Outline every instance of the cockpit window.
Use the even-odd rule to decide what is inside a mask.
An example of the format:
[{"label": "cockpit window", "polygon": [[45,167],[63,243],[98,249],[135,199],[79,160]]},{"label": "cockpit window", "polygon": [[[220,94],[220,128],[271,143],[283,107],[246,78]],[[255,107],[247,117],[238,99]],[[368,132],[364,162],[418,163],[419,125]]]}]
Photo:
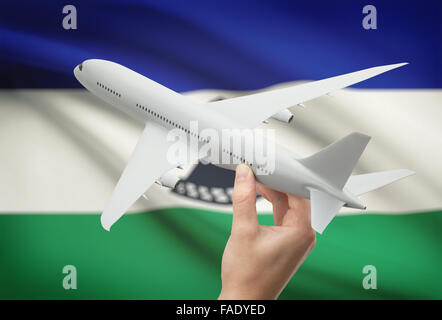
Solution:
[{"label": "cockpit window", "polygon": [[80,65],[79,63],[79,67],[78,65],[80,71],[82,71],[83,67],[82,63]]}]

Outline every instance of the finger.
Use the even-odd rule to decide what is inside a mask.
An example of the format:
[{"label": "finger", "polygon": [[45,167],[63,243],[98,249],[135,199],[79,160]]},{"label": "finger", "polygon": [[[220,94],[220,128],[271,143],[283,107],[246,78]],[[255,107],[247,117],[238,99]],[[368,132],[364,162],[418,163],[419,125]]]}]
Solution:
[{"label": "finger", "polygon": [[249,227],[256,228],[258,224],[256,208],[256,193],[255,178],[253,173],[249,167],[243,164],[239,164],[236,169],[236,174],[234,188],[232,197],[233,207],[233,219],[232,228],[245,227],[243,228]]},{"label": "finger", "polygon": [[257,190],[262,196],[272,203],[274,216],[274,222],[275,226],[280,226],[286,213],[288,209],[288,200],[287,195],[278,191],[272,189],[262,184],[258,184]]},{"label": "finger", "polygon": [[289,208],[283,220],[283,225],[292,226],[298,225],[296,226],[311,228],[310,200],[293,195],[288,195],[288,206]]}]

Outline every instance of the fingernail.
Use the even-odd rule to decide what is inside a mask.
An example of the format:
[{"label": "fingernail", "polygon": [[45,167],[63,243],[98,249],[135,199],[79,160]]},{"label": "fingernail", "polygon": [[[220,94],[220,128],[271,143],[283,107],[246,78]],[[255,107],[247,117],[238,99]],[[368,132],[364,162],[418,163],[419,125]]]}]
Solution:
[{"label": "fingernail", "polygon": [[236,180],[239,181],[246,179],[248,175],[250,170],[249,169],[246,165],[241,164],[241,165],[238,166],[236,170]]}]

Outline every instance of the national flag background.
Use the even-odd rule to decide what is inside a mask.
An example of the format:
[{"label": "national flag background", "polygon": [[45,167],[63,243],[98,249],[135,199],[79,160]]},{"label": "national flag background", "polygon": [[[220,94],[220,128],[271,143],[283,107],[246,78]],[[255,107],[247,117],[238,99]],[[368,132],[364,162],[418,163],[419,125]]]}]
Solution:
[{"label": "national flag background", "polygon": [[[3,1],[0,16],[0,299],[215,299],[219,293],[221,256],[231,227],[230,193],[233,180],[233,173],[203,165],[185,168],[184,182],[175,190],[169,191],[155,185],[147,193],[149,201],[142,199],[108,233],[101,228],[99,216],[142,130],[141,126],[84,90],[73,76],[74,66],[87,59],[98,58],[118,62],[172,89],[204,102],[290,82],[316,80],[379,65],[406,62],[411,64],[306,104],[306,108],[293,107],[294,123],[289,125],[270,120],[282,143],[306,156],[353,131],[360,131],[373,137],[354,173],[362,173],[400,168],[415,170],[416,175],[364,196],[368,212],[343,211],[318,238],[316,247],[281,295],[281,299],[442,299],[442,181],[442,107],[441,76],[442,2],[436,1],[120,1]],[[77,30],[64,30],[62,8],[68,4],[75,5],[78,14]],[[75,265],[78,273],[78,290],[63,290],[64,265]],[[364,30],[362,8],[369,3],[377,8],[377,30]],[[364,265],[377,267],[377,290],[363,290]],[[261,223],[272,224],[271,207],[264,199],[257,199]]]}]

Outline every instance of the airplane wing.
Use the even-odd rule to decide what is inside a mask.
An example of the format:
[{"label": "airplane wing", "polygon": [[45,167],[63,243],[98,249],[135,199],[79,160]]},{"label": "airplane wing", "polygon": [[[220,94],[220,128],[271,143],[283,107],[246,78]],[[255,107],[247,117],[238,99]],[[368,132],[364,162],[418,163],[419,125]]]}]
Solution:
[{"label": "airplane wing", "polygon": [[273,115],[288,108],[332,92],[352,85],[393,69],[406,65],[407,63],[395,64],[375,67],[326,79],[274,90],[212,102],[208,103],[208,107],[212,108],[218,112],[227,116],[241,119],[244,125],[249,128],[254,128]]},{"label": "airplane wing", "polygon": [[178,165],[169,162],[167,158],[167,152],[173,141],[167,141],[167,129],[152,122],[148,122],[145,127],[126,167],[123,172],[101,217],[102,226],[109,231],[111,226],[121,217],[152,184],[166,172],[176,167]]}]

